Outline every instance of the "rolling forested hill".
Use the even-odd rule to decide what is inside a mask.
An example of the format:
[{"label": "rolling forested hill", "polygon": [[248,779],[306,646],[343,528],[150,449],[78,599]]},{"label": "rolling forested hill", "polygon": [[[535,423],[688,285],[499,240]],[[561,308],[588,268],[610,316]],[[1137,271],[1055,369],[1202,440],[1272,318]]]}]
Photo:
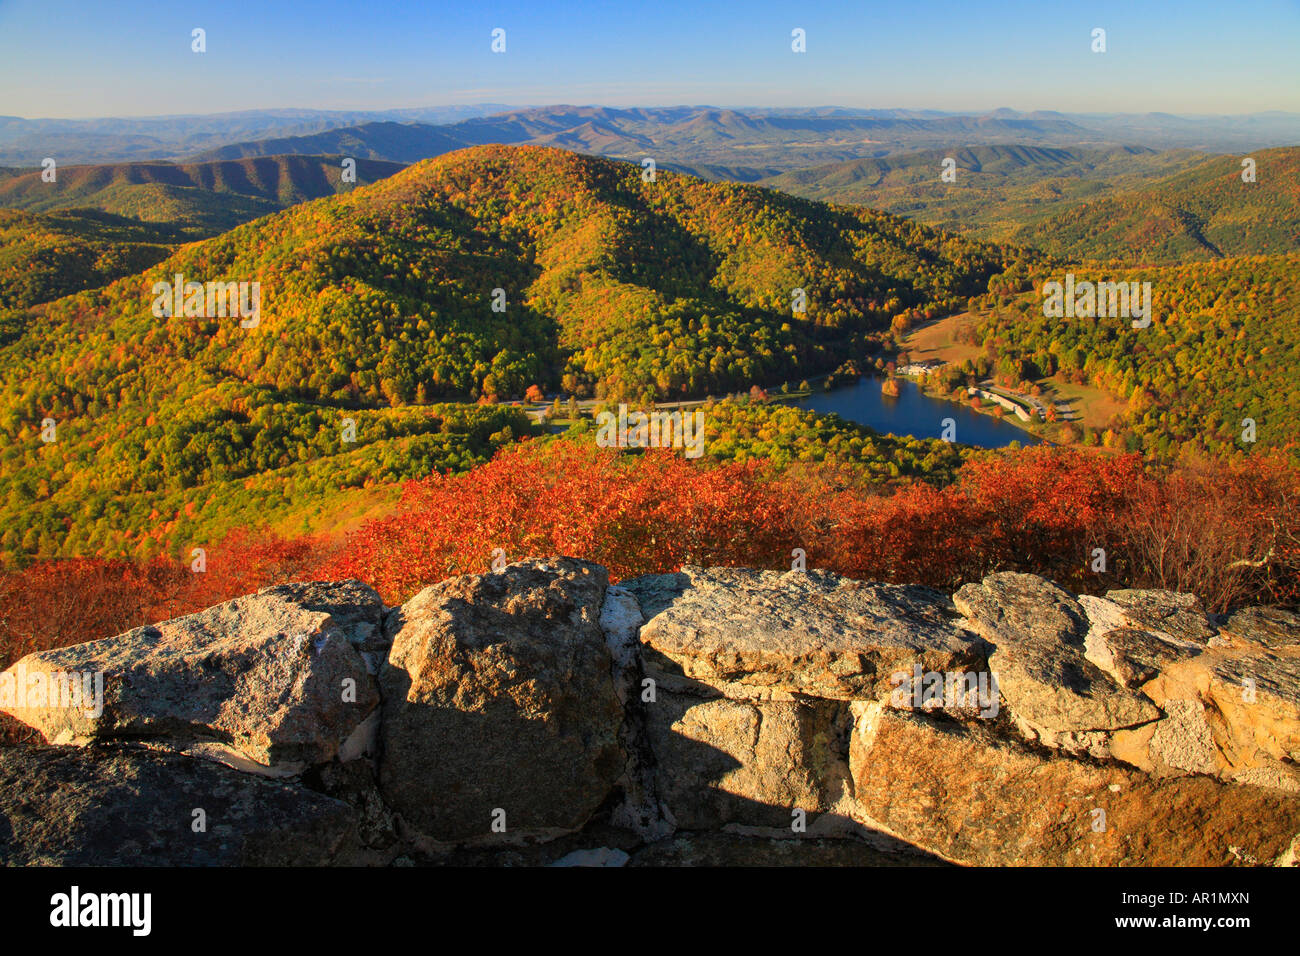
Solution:
[{"label": "rolling forested hill", "polygon": [[[1014,145],[993,145],[939,149],[811,167],[760,180],[759,184],[815,200],[860,205],[896,213],[938,227],[996,241],[1009,241],[1023,226],[1062,210],[1160,180],[1164,176],[1204,163],[1206,154],[1187,150],[1161,152],[1141,147],[1116,147],[1102,150]],[[946,158],[956,161],[955,182],[942,182],[940,175]]]},{"label": "rolling forested hill", "polygon": [[[1300,428],[1293,413],[1300,399],[1300,256],[1295,253],[1136,269],[1117,269],[1092,279],[1151,283],[1153,314],[1151,326],[1134,330],[1124,318],[1044,318],[1041,297],[1036,292],[1013,300],[983,316],[976,337],[1014,380],[1051,378],[1097,386],[1127,402],[1119,428],[1097,439],[1111,446],[1164,459],[1195,452],[1215,457],[1264,449],[1300,449]],[[1253,434],[1247,436],[1244,419],[1254,422]]]},{"label": "rolling forested hill", "polygon": [[1285,253],[1300,250],[1300,146],[1252,151],[1256,166],[1256,182],[1242,182],[1242,156],[1212,157],[1190,169],[1142,188],[1072,209],[1016,231],[1013,238],[1066,258],[1116,259],[1136,263],[1166,264],[1234,256]]},{"label": "rolling forested hill", "polygon": [[141,271],[167,257],[184,237],[180,230],[168,225],[149,223],[86,209],[42,215],[0,209],[0,316],[85,289],[101,286],[122,276]]},{"label": "rolling forested hill", "polygon": [[[516,396],[535,383],[583,394],[693,396],[826,369],[907,310],[938,312],[986,290],[989,278],[1009,266],[1013,252],[935,232],[897,217],[812,203],[752,187],[708,183],[667,172],[645,183],[638,167],[542,148],[482,147],[429,161],[366,189],[290,209],[184,249],[151,273],[88,298],[51,306],[52,320],[79,313],[92,328],[128,330],[125,339],[185,336],[199,351],[266,384],[318,400],[419,401],[419,396],[464,399]],[[260,280],[265,321],[258,335],[232,335],[225,326],[176,320],[161,326],[148,313],[149,285],[178,272],[202,279]],[[805,312],[791,309],[794,289],[805,290]],[[496,287],[505,295],[504,312],[491,309]]]},{"label": "rolling forested hill", "polygon": [[[297,203],[356,188],[341,181],[341,156],[279,155],[236,161],[177,164],[161,162],[59,167],[55,183],[43,182],[40,171],[7,170],[0,180],[0,207],[39,212],[74,209],[93,209],[143,221],[174,225],[190,238],[207,237]],[[374,182],[402,169],[401,164],[357,158],[355,186]]]},{"label": "rolling forested hill", "polygon": [[[189,245],[146,271],[44,306],[40,324],[0,350],[0,495],[4,550],[14,554],[143,551],[180,541],[198,519],[251,521],[328,498],[330,490],[468,465],[528,427],[519,411],[501,406],[429,408],[426,402],[518,397],[530,384],[581,396],[668,399],[804,377],[866,352],[899,314],[938,315],[997,283],[1017,288],[1026,271],[1013,250],[953,237],[886,214],[819,204],[754,187],[710,183],[664,171],[647,183],[636,166],[542,148],[482,147],[422,163],[366,188],[306,203]],[[152,286],[179,273],[190,281],[260,282],[261,310],[257,327],[241,329],[238,317],[154,316]],[[57,440],[41,441],[44,419],[55,421]],[[356,445],[343,439],[345,417],[356,423]],[[791,309],[795,288],[805,290],[806,311]],[[498,288],[505,311],[491,308]]]}]

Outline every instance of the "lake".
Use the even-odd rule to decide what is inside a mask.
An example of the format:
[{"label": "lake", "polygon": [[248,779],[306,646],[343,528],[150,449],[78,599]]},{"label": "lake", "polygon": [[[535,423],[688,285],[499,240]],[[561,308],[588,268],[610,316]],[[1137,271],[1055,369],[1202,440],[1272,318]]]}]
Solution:
[{"label": "lake", "polygon": [[1017,440],[1023,445],[1038,444],[1038,439],[1014,425],[977,412],[968,406],[927,396],[916,383],[902,378],[897,379],[900,391],[898,398],[885,397],[881,392],[882,378],[863,378],[855,385],[795,400],[792,404],[821,413],[834,412],[844,419],[866,425],[881,433],[913,436],[919,438],[941,438],[944,417],[955,420],[955,442],[988,448],[1002,448]]}]

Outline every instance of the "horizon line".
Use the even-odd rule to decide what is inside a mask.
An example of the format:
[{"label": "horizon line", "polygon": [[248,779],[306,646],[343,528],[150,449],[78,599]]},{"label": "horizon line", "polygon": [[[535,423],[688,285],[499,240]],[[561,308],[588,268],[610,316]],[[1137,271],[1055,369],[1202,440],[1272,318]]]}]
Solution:
[{"label": "horizon line", "polygon": [[[760,104],[722,105],[704,103],[644,104],[616,106],[599,103],[548,102],[532,104],[508,104],[481,102],[438,103],[420,106],[357,108],[335,108],[292,106],[260,107],[199,113],[121,114],[66,116],[22,116],[15,114],[0,114],[0,118],[28,122],[84,122],[118,120],[131,121],[214,118],[263,113],[291,112],[327,114],[376,114],[414,112],[423,110],[482,107],[503,107],[486,116],[533,110],[568,108],[575,109],[642,110],[707,109],[741,112],[748,110],[780,111],[839,110],[866,112],[893,112],[936,113],[951,116],[985,116],[1000,112],[1007,112],[1025,115],[1040,114],[1100,118],[1165,116],[1183,119],[1217,119],[1275,115],[1300,118],[1300,111],[1268,109],[1236,113],[1178,113],[1165,110],[1150,110],[1130,112],[1108,111],[1073,111],[1041,108],[1028,110],[1005,106],[963,110],[904,106],[874,107],[827,104],[773,106]],[[428,125],[452,125],[448,123],[429,123]]]}]

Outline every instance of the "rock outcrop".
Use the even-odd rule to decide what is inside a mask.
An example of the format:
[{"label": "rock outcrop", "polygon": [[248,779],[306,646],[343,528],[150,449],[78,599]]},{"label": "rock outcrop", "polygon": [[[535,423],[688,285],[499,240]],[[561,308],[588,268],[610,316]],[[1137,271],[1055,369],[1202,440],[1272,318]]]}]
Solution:
[{"label": "rock outcrop", "polygon": [[[343,753],[367,748],[366,734],[373,735],[379,695],[373,667],[382,656],[383,603],[372,589],[356,581],[278,586],[158,625],[137,628],[115,637],[28,655],[10,670],[11,686],[0,689],[0,706],[56,744],[144,738],[226,759],[238,767],[275,776],[291,775]],[[5,689],[13,695],[4,706]]]},{"label": "rock outcrop", "polygon": [[0,750],[0,858],[9,863],[214,865],[475,864],[591,866],[783,863],[890,865],[1167,865],[1296,864],[1300,843],[1300,617],[1275,608],[1248,608],[1214,619],[1191,596],[1143,590],[1076,596],[1034,575],[994,574],[949,596],[925,588],[858,582],[827,573],[688,568],[611,585],[599,565],[554,557],[438,582],[391,610],[360,582],[286,585],[112,638],[28,656],[0,676],[0,708],[42,732],[48,745]]},{"label": "rock outcrop", "polygon": [[213,761],[133,746],[105,747],[95,745],[84,748],[60,747],[0,748],[0,860],[9,865],[138,866],[263,865],[358,865],[382,859],[367,851],[359,835],[356,815],[346,803],[298,786],[235,770]]},{"label": "rock outcrop", "polygon": [[1111,678],[1085,656],[1085,637],[1090,627],[1084,610],[1071,594],[1040,578],[1027,574],[1003,573],[990,575],[980,584],[967,584],[954,595],[954,603],[993,648],[987,662],[998,677],[998,685],[1014,715],[1040,737],[1045,733],[1079,735],[1134,726],[1152,721],[1160,715],[1150,701]]},{"label": "rock outcrop", "polygon": [[891,689],[890,675],[920,663],[925,671],[963,670],[983,661],[982,644],[964,627],[949,598],[928,588],[865,583],[818,571],[785,573],[723,568],[643,577],[624,584],[637,598],[648,621],[640,633],[647,658],[664,678],[682,677],[722,689],[735,684],[757,695],[768,693],[843,700],[873,698]]},{"label": "rock outcrop", "polygon": [[516,564],[497,574],[456,578],[431,586],[389,616],[387,627],[393,647],[380,679],[385,700],[381,732],[380,787],[391,808],[418,833],[440,843],[578,830],[607,798],[627,763],[618,735],[623,713],[613,682],[611,654],[599,624],[608,577],[603,567],[559,558],[552,563]]}]

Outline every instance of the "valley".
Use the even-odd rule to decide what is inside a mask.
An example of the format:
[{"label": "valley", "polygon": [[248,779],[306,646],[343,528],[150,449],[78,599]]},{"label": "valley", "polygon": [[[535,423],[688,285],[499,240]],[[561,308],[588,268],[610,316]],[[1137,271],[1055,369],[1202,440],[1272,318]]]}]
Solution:
[{"label": "valley", "polygon": [[[966,239],[881,212],[790,197],[768,186],[715,183],[665,169],[648,179],[639,167],[551,148],[484,145],[401,169],[378,162],[357,170],[376,182],[341,188],[335,159],[214,160],[194,166],[66,169],[57,196],[18,176],[0,194],[43,212],[6,212],[17,223],[71,223],[50,239],[100,263],[72,288],[8,286],[9,343],[0,394],[0,422],[10,439],[0,458],[0,501],[7,501],[1,547],[10,557],[98,553],[146,556],[254,523],[340,535],[354,524],[336,504],[313,503],[323,491],[343,498],[436,469],[476,467],[503,446],[529,435],[576,439],[609,403],[668,407],[731,395],[740,418],[721,416],[710,459],[749,458],[727,429],[809,378],[816,384],[797,408],[839,412],[848,428],[898,432],[906,442],[940,442],[942,419],[961,420],[958,441],[994,447],[1040,441],[1169,458],[1174,445],[1215,450],[1231,444],[1225,410],[1258,422],[1260,448],[1288,448],[1297,437],[1280,410],[1296,397],[1285,383],[1297,339],[1285,326],[1297,312],[1295,256],[1224,259],[1212,291],[1198,281],[1202,265],[1143,272],[1173,307],[1139,340],[1108,320],[1056,329],[1034,318],[1043,280],[1074,265],[1026,246]],[[151,290],[175,274],[221,281],[256,276],[266,295],[257,329],[217,317],[148,318]],[[1184,386],[1140,362],[1194,363],[1196,348],[1214,348],[1225,371],[1252,363],[1230,407],[1189,401]],[[205,199],[171,225],[129,218],[117,198],[167,179]],[[1078,166],[1081,156],[1063,151],[994,149],[962,155],[1012,177],[998,188],[1013,197],[1025,168]],[[898,362],[943,361],[900,406],[881,402],[879,378]],[[1258,356],[1231,357],[1247,295],[1281,337]],[[929,474],[934,454],[890,461],[876,447],[849,456],[863,475]],[[1103,166],[1134,155],[1131,185],[1189,161],[1149,151],[1094,154]],[[290,205],[202,241],[215,221],[198,210],[209,206],[237,219],[243,201]],[[1022,421],[968,394],[977,385],[1032,408],[1041,393],[1050,419]],[[26,233],[9,249],[9,274],[33,282],[22,256],[44,257]],[[57,422],[59,440],[38,450],[31,443],[42,418]],[[537,424],[558,398],[565,432]],[[1286,150],[1261,155],[1266,171],[1293,159]],[[1245,239],[1268,251],[1274,239],[1266,232]],[[848,389],[822,389],[829,372]],[[547,400],[517,405],[533,389]]]}]

